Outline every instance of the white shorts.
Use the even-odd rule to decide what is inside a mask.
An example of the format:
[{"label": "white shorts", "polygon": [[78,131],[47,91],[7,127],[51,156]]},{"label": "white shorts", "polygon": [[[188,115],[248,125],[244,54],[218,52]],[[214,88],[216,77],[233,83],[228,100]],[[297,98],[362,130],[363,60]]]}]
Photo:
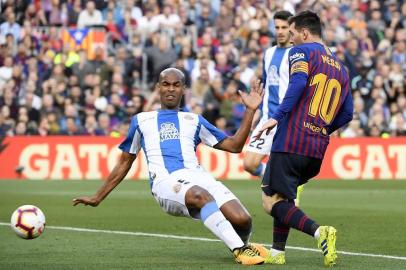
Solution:
[{"label": "white shorts", "polygon": [[254,137],[262,127],[265,122],[269,120],[267,119],[262,118],[252,133],[250,139],[248,146],[246,148],[246,152],[251,152],[260,154],[265,155],[269,155],[271,150],[272,146],[273,139],[276,132],[277,127],[274,127],[268,135],[266,135],[266,132],[263,132],[260,138],[254,138]]},{"label": "white shorts", "polygon": [[197,218],[200,216],[196,215],[190,214],[185,204],[185,197],[186,193],[191,187],[196,185],[205,189],[213,196],[219,208],[228,201],[234,200],[238,200],[236,196],[224,185],[219,181],[215,180],[212,175],[207,172],[202,168],[194,170],[190,169],[183,169],[173,172],[168,178],[154,182],[152,189],[152,193],[156,200],[164,211],[170,215]]}]

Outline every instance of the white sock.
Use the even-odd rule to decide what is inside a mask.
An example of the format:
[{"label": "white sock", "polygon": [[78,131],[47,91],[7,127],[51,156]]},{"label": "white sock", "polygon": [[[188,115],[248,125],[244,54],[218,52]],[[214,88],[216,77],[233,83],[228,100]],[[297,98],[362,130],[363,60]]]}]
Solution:
[{"label": "white sock", "polygon": [[319,227],[315,232],[314,235],[314,237],[317,241],[320,237],[320,232]]},{"label": "white sock", "polygon": [[271,256],[274,257],[279,254],[282,253],[284,253],[284,251],[278,250],[271,248]]},{"label": "white sock", "polygon": [[237,248],[244,246],[244,243],[235,231],[231,224],[224,216],[220,211],[216,211],[206,218],[203,223],[208,229],[226,244],[228,248],[232,251]]}]

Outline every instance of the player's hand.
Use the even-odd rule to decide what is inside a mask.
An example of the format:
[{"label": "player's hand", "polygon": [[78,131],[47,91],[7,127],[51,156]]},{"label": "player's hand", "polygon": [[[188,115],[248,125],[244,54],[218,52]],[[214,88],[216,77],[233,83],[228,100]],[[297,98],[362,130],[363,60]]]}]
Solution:
[{"label": "player's hand", "polygon": [[247,108],[247,109],[251,109],[255,111],[260,105],[264,96],[263,85],[258,78],[255,83],[252,84],[250,93],[248,94],[242,91],[238,91],[242,99],[242,101]]},{"label": "player's hand", "polygon": [[269,135],[270,132],[278,123],[275,119],[271,118],[266,122],[265,122],[258,132],[258,133],[253,136],[256,138],[260,138],[263,132],[266,131],[266,135]]},{"label": "player's hand", "polygon": [[84,204],[85,206],[89,205],[93,207],[95,207],[99,205],[100,201],[98,200],[94,197],[89,197],[83,196],[85,197],[80,197],[73,199],[73,206],[75,206],[79,204]]}]

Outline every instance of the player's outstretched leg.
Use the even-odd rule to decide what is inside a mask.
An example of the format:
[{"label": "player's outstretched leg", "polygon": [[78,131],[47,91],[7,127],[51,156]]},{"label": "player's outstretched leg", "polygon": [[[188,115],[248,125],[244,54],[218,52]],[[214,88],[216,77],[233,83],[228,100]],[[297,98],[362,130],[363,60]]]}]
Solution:
[{"label": "player's outstretched leg", "polygon": [[327,266],[331,266],[336,263],[337,257],[335,245],[336,239],[336,229],[330,226],[320,226],[315,222],[308,217],[303,211],[296,207],[294,203],[290,201],[284,200],[280,200],[273,204],[271,210],[271,214],[274,218],[279,220],[290,227],[292,227],[305,233],[316,238],[319,246],[323,253],[325,257],[324,264]]},{"label": "player's outstretched leg", "polygon": [[185,199],[186,206],[188,207],[189,211],[197,209],[200,209],[200,216],[203,223],[209,230],[225,243],[235,256],[235,262],[246,265],[254,265],[263,263],[264,259],[258,255],[246,245],[243,242],[231,224],[225,217],[218,207],[216,202],[212,196],[208,192],[208,191],[198,186],[193,186],[186,192]]},{"label": "player's outstretched leg", "polygon": [[255,254],[261,256],[262,258],[266,258],[268,254],[268,250],[262,245],[254,243],[249,242],[252,231],[252,220],[250,215],[244,206],[237,200],[230,200],[222,205],[220,209],[226,218],[231,223],[233,227],[244,243],[245,245],[255,252]]}]

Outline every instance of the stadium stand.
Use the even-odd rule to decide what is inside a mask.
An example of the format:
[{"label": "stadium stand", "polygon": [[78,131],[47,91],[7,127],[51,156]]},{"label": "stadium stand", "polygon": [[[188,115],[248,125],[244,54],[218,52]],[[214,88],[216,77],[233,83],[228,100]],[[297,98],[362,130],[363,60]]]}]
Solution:
[{"label": "stadium stand", "polygon": [[304,9],[311,9],[319,13],[324,25],[324,41],[344,62],[350,74],[355,106],[354,120],[336,135],[343,137],[376,136],[405,136],[406,130],[406,2],[393,0],[382,1],[344,0],[301,1],[297,0],[271,1],[241,0],[194,0],[188,1],[176,0],[160,1],[156,0],[94,1],[67,0],[0,0],[0,136],[37,135],[96,135],[123,136],[127,132],[129,120],[135,113],[156,109],[158,105],[154,84],[160,71],[172,65],[181,69],[186,73],[188,89],[184,99],[184,109],[204,115],[208,120],[228,133],[233,133],[241,120],[244,108],[237,94],[237,89],[248,89],[253,76],[262,77],[262,54],[275,40],[272,17],[275,11],[283,9],[295,13]]}]

